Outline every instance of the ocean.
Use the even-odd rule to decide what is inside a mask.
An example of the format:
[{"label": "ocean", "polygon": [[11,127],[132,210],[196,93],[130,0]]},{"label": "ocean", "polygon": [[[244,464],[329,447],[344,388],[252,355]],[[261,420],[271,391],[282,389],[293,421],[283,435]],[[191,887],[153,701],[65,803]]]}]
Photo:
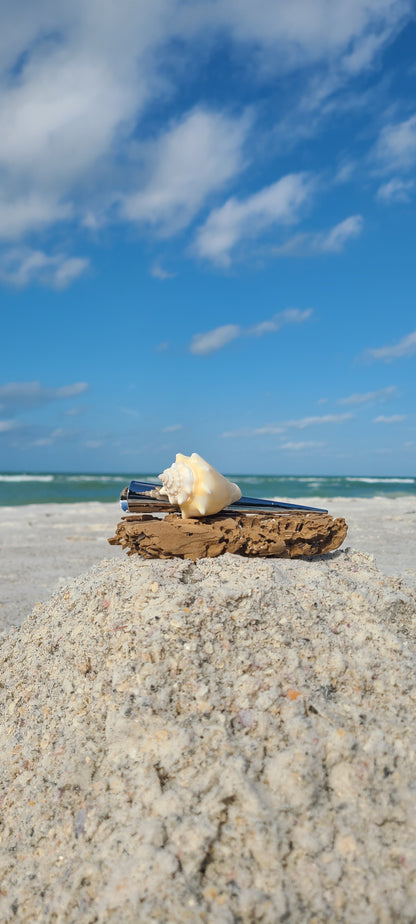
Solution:
[{"label": "ocean", "polygon": [[[0,473],[0,506],[12,506],[30,504],[87,502],[92,501],[109,502],[118,500],[121,491],[133,478],[144,481],[157,481],[157,474],[130,473],[121,474],[37,473]],[[336,476],[243,475],[229,474],[229,478],[239,484],[244,495],[268,498],[348,497],[369,498],[376,496],[391,496],[416,495],[416,477]]]}]

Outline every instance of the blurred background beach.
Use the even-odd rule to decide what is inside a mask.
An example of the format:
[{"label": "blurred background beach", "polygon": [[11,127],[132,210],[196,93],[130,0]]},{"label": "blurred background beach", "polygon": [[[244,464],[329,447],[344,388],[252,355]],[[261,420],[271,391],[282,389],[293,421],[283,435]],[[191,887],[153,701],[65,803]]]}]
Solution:
[{"label": "blurred background beach", "polygon": [[[10,473],[0,473],[0,506],[53,503],[79,503],[93,501],[110,502],[118,497],[123,487],[134,478],[143,481],[158,481],[158,473],[97,474],[55,473]],[[319,496],[325,498],[343,497],[371,498],[377,495],[390,498],[416,495],[416,477],[327,476],[257,475],[242,475],[228,472],[227,477],[237,482],[245,495],[268,498],[309,498]]]}]

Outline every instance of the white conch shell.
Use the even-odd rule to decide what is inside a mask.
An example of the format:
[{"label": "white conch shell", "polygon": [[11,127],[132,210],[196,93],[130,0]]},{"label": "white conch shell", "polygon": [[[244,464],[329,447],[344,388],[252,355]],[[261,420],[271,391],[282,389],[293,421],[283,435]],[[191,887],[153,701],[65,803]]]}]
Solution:
[{"label": "white conch shell", "polygon": [[189,457],[177,452],[176,460],[171,466],[158,476],[164,485],[158,493],[167,495],[170,503],[180,505],[183,518],[199,517],[214,514],[218,512],[241,497],[241,491],[239,487],[224,477],[198,454],[193,452]]}]

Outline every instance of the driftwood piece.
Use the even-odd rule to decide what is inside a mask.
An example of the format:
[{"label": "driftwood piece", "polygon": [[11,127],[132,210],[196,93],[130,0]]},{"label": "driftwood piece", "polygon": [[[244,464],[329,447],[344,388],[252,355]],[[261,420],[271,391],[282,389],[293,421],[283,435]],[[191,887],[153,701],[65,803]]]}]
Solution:
[{"label": "driftwood piece", "polygon": [[147,515],[134,515],[123,518],[116,528],[116,534],[107,541],[112,545],[119,545],[128,550],[127,555],[137,553],[146,558],[168,558],[177,557],[194,560],[215,557],[228,552],[245,556],[291,558],[320,555],[338,548],[346,537],[348,527],[343,518],[334,519],[329,514],[299,513],[269,515],[259,514],[219,515],[195,519],[182,519],[180,515],[172,513],[162,519]]}]

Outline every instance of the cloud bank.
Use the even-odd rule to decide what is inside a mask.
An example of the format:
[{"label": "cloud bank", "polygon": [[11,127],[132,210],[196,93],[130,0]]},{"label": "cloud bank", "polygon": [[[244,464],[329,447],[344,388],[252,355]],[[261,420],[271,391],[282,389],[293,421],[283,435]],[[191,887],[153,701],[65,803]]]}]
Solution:
[{"label": "cloud bank", "polygon": [[[301,209],[311,201],[311,186],[304,174],[288,174],[251,194],[238,194],[229,189],[259,150],[256,112],[235,111],[235,98],[228,100],[225,87],[220,103],[200,105],[192,89],[203,76],[208,53],[219,46],[244,69],[244,78],[254,87],[263,80],[270,83],[279,75],[303,74],[317,109],[330,94],[333,106],[358,73],[368,70],[412,15],[412,0],[313,0],[262,0],[254,5],[251,0],[196,0],[191,4],[178,0],[131,0],[58,3],[42,0],[31,4],[20,0],[4,6],[0,51],[0,240],[43,253],[28,237],[53,228],[99,228],[109,222],[132,223],[161,236],[176,234],[200,220],[192,252],[216,265],[227,266],[241,244],[299,219]],[[380,169],[408,170],[416,158],[416,115],[384,126],[373,154]],[[80,263],[61,265],[66,261],[84,259],[64,254],[58,267],[50,262],[58,258],[44,253],[44,264],[31,264],[8,274],[11,284],[21,285],[38,279],[52,285],[66,284],[86,269]],[[358,231],[357,216],[351,216],[334,229],[296,242],[312,252],[336,252]],[[298,103],[307,116],[307,102]]]}]

